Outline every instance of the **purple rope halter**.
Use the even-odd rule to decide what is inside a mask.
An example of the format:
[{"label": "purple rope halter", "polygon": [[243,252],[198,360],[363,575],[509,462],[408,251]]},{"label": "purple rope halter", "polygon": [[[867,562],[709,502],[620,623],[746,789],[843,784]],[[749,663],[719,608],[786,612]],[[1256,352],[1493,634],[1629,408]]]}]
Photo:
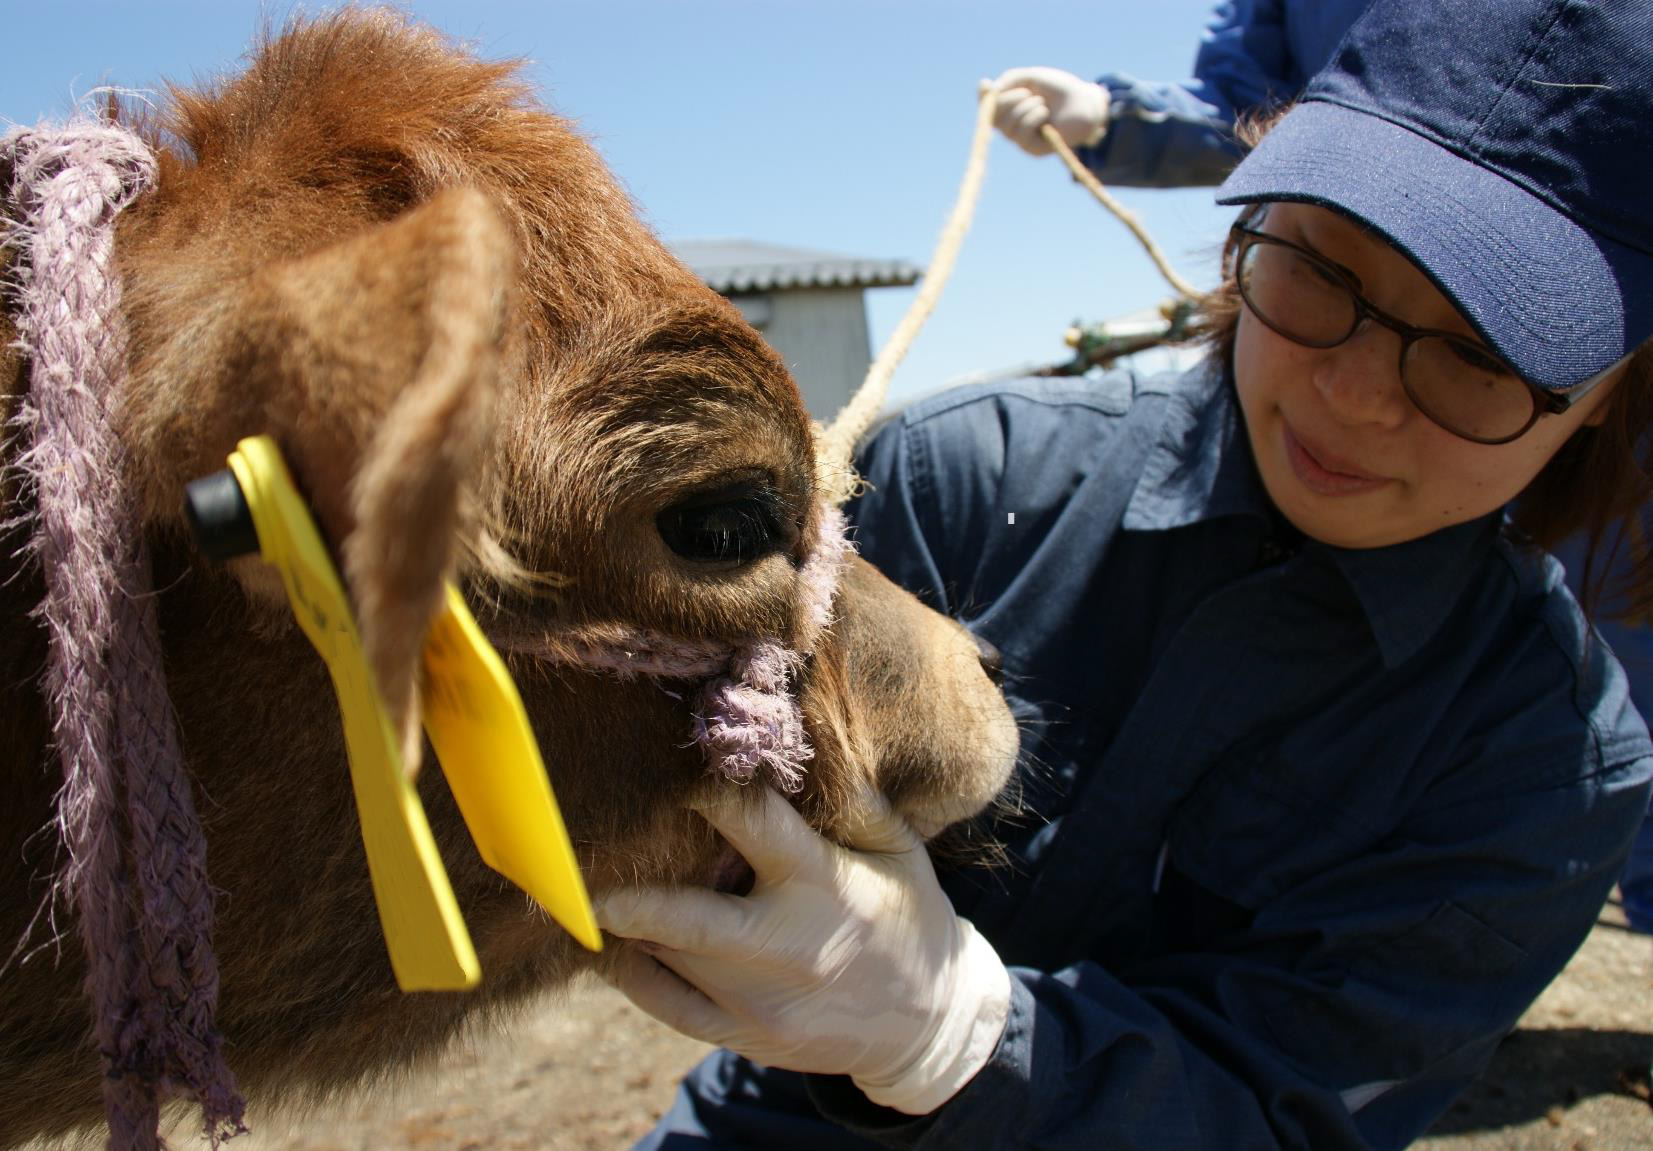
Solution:
[{"label": "purple rope halter", "polygon": [[821,509],[816,547],[799,574],[806,624],[805,632],[795,650],[776,638],[760,638],[740,644],[712,641],[690,641],[617,623],[579,628],[529,638],[497,637],[494,642],[504,649],[566,666],[604,670],[626,679],[644,676],[659,680],[709,679],[697,694],[691,732],[713,768],[735,782],[748,783],[762,771],[779,791],[795,792],[801,788],[806,764],[813,756],[790,678],[831,622],[834,597],[852,551],[842,511],[828,504]]},{"label": "purple rope halter", "polygon": [[0,224],[0,241],[17,250],[18,342],[32,364],[29,390],[15,420],[26,446],[15,465],[36,497],[30,546],[43,568],[47,593],[38,613],[48,632],[47,695],[64,782],[57,798],[57,824],[68,854],[57,889],[75,902],[86,955],[94,1035],[104,1067],[103,1093],[112,1151],[159,1149],[159,1106],[171,1094],[188,1094],[201,1103],[206,1134],[214,1144],[242,1130],[243,1105],[224,1060],[214,1021],[219,979],[210,941],[214,905],[205,869],[205,844],[182,761],[164,673],[149,562],[129,485],[127,460],[109,418],[125,373],[126,342],[114,256],[114,219],[155,180],[155,159],[140,139],[112,123],[82,119],[59,128],[16,129],[0,140],[0,151],[14,168],[8,215]]}]

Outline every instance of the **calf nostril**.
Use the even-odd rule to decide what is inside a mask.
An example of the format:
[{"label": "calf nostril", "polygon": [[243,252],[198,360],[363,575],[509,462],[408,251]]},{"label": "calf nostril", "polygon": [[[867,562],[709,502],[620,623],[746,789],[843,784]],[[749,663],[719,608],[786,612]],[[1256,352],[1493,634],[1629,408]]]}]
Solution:
[{"label": "calf nostril", "polygon": [[980,636],[972,633],[972,638],[978,651],[979,662],[984,672],[995,686],[1001,685],[1003,678],[1003,655],[997,647]]}]

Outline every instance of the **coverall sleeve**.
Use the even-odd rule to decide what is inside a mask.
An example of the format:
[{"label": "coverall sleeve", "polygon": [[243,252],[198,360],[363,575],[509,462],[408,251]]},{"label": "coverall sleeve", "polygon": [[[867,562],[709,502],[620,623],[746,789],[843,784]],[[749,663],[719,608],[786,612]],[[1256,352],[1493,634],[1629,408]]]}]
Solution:
[{"label": "coverall sleeve", "polygon": [[877,428],[857,452],[856,467],[862,482],[862,495],[848,504],[846,511],[858,551],[874,563],[883,574],[935,610],[950,614],[953,606],[938,565],[946,558],[938,558],[927,541],[940,533],[940,524],[921,521],[921,506],[927,515],[935,506],[929,488],[931,477],[921,458],[915,462],[900,416],[896,415]]},{"label": "coverall sleeve", "polygon": [[[1259,901],[1247,926],[1116,972],[1086,960],[1042,970],[1014,967],[1010,1024],[988,1065],[941,1109],[918,1119],[877,1108],[843,1078],[808,1077],[810,1096],[825,1117],[888,1147],[925,1149],[1174,1151],[1401,1148],[1415,1140],[1482,1069],[1498,1044],[1583,941],[1619,871],[1647,806],[1652,766],[1641,744],[1580,723],[1572,690],[1563,684],[1476,732],[1402,822],[1359,854]],[[870,536],[914,532],[888,555],[917,554],[896,576],[940,587],[970,578],[951,564],[969,561],[939,530],[923,490],[903,489],[911,445],[888,433],[867,452],[865,470],[881,491],[860,510]],[[1192,845],[1168,867],[1198,882],[1210,862]]]},{"label": "coverall sleeve", "polygon": [[1196,54],[1193,79],[1174,83],[1143,81],[1125,72],[1108,73],[1098,79],[1110,95],[1109,126],[1100,144],[1079,151],[1080,158],[1106,183],[1145,188],[1218,185],[1244,153],[1232,130],[1237,116],[1295,96],[1306,80],[1293,60],[1284,25],[1282,0],[1227,0],[1215,9]]}]

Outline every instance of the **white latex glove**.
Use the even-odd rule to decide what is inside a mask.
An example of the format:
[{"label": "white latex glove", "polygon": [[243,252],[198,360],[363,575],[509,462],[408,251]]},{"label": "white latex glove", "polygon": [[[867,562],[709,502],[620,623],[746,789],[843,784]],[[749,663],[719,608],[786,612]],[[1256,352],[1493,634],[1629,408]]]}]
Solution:
[{"label": "white latex glove", "polygon": [[730,1049],[764,1065],[804,1072],[849,1075],[870,1100],[910,1114],[929,1114],[958,1092],[990,1058],[1009,1016],[1010,979],[995,951],[953,908],[939,886],[921,840],[880,798],[868,800],[869,813],[853,836],[856,850],[844,849],[818,835],[779,794],[766,789],[759,802],[730,802],[701,812],[751,864],[757,880],[748,896],[725,895],[703,888],[623,888],[596,901],[597,922],[615,936],[647,942],[618,954],[611,978],[638,1007],[684,1034]]},{"label": "white latex glove", "polygon": [[999,98],[993,123],[1002,133],[1031,155],[1043,156],[1053,151],[1039,130],[1047,121],[1070,147],[1092,146],[1101,141],[1107,128],[1110,99],[1106,88],[1060,69],[1045,67],[1010,68],[993,82]]}]

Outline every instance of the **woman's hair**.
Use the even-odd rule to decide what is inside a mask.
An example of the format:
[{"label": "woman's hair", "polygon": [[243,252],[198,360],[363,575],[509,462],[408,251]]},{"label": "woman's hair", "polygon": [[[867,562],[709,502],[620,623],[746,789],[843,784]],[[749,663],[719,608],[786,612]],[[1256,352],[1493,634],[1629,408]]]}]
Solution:
[{"label": "woman's hair", "polygon": [[[1646,341],[1631,355],[1623,377],[1606,401],[1599,425],[1582,427],[1571,436],[1517,498],[1511,514],[1518,538],[1532,546],[1551,549],[1579,532],[1587,541],[1583,571],[1579,573],[1584,609],[1592,616],[1603,603],[1612,604],[1611,616],[1638,623],[1653,617],[1653,548],[1649,547],[1642,509],[1653,501],[1653,340]],[[1220,285],[1201,300],[1193,336],[1231,372],[1236,331],[1243,306],[1234,275],[1232,235],[1222,252],[1223,277]],[[1235,129],[1244,146],[1251,148],[1291,109],[1289,103],[1243,120]],[[1628,568],[1616,563],[1620,548],[1632,549]],[[1243,207],[1240,219],[1257,212],[1256,204]]]}]

